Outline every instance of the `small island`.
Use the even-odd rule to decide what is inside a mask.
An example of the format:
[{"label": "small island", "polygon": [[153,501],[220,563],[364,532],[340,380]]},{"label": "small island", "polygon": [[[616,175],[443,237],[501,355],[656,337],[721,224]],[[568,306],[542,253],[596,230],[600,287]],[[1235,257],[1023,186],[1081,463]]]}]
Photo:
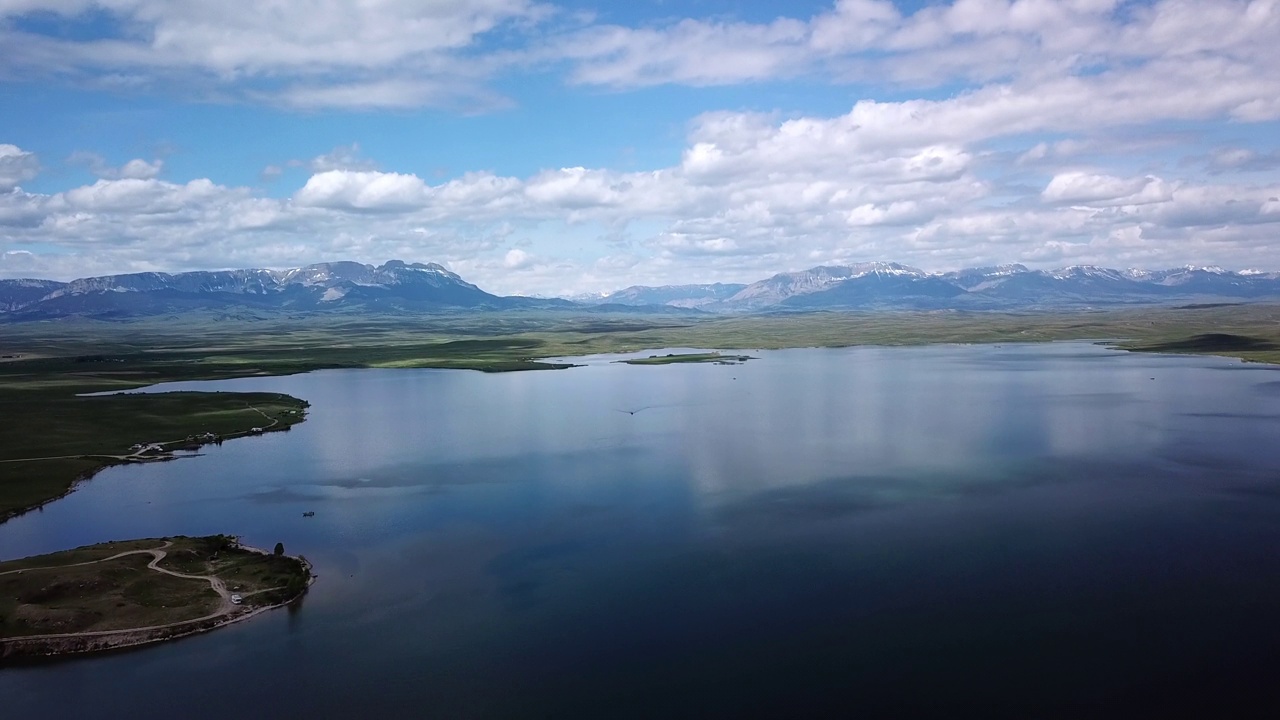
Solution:
[{"label": "small island", "polygon": [[242,545],[231,535],[177,537],[104,543],[25,559],[0,562],[0,659],[92,652],[146,644],[212,630],[291,603],[303,595],[314,578],[305,558],[285,555],[283,545],[277,543],[273,553]]},{"label": "small island", "polygon": [[644,358],[623,359],[615,362],[632,365],[661,365],[681,363],[712,363],[726,365],[738,365],[755,358],[744,355],[723,355],[717,351],[709,353],[691,353],[659,355],[654,355]]}]

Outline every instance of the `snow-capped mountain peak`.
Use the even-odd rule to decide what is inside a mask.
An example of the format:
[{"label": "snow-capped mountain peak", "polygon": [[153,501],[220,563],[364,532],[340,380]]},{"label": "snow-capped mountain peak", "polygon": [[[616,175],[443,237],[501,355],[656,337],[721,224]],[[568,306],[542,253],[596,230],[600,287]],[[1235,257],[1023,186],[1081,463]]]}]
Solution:
[{"label": "snow-capped mountain peak", "polygon": [[853,278],[863,277],[871,275],[926,277],[928,273],[920,269],[891,262],[862,262],[849,266],[851,273],[848,277]]},{"label": "snow-capped mountain peak", "polygon": [[1084,278],[1107,279],[1127,279],[1124,273],[1112,269],[1089,265],[1074,265],[1050,271],[1049,275],[1059,280]]}]

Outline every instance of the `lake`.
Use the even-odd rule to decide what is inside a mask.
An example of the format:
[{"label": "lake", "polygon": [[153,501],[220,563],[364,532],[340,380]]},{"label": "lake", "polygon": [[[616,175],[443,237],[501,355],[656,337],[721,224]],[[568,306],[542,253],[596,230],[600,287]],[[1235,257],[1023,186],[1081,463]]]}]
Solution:
[{"label": "lake", "polygon": [[308,420],[291,431],[232,441],[189,460],[109,469],[43,510],[0,525],[0,558],[8,559],[114,539],[230,532],[261,548],[279,543],[312,561],[320,578],[300,605],[205,635],[123,653],[11,666],[0,670],[5,718],[460,717],[956,716],[1015,717],[1151,716],[1280,707],[1280,370],[1218,358],[1135,355],[1086,343],[759,351],[747,365],[625,366],[597,356],[570,370],[502,374],[433,370],[359,370],[164,386],[159,389],[284,391],[313,403]]}]

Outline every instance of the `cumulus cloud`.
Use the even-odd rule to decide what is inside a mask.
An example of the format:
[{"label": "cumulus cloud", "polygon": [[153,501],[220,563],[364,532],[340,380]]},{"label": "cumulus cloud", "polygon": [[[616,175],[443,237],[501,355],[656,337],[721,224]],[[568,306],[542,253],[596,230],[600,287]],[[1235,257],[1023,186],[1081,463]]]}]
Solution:
[{"label": "cumulus cloud", "polygon": [[[644,171],[570,165],[528,173],[469,172],[437,182],[422,168],[379,166],[354,144],[263,170],[264,181],[282,176],[284,166],[307,170],[306,181],[276,197],[203,179],[165,183],[160,161],[136,160],[116,168],[97,158],[98,183],[50,194],[26,193],[18,187],[39,170],[34,153],[0,144],[0,228],[7,253],[20,253],[0,268],[46,266],[58,274],[78,256],[89,269],[116,258],[113,269],[289,264],[340,258],[441,260],[485,286],[507,291],[607,289],[611,283],[740,280],[826,262],[884,259],[937,268],[994,262],[1140,264],[1204,263],[1280,267],[1274,241],[1280,209],[1276,151],[1236,139],[1215,150],[1204,145],[1176,171],[1155,148],[1190,142],[1173,134],[1199,122],[1241,128],[1240,136],[1262,135],[1280,115],[1280,2],[1276,0],[954,0],[907,12],[884,0],[840,0],[813,16],[746,22],[730,18],[686,19],[631,27],[553,18],[546,7],[523,0],[386,2],[379,13],[361,12],[355,0],[319,0],[306,8],[236,10],[191,2],[73,0],[49,11],[72,23],[86,8],[117,17],[131,35],[93,43],[36,34],[0,20],[1,73],[63,73],[149,84],[188,79],[244,100],[302,108],[501,104],[485,84],[502,73],[563,72],[570,83],[622,90],[665,84],[706,86],[801,78],[821,82],[889,82],[894,97],[852,99],[847,112],[823,116],[769,112],[708,112],[692,119],[677,161]],[[35,2],[0,0],[0,16],[13,19],[34,11]],[[544,43],[525,29],[554,30]],[[531,243],[512,249],[513,234]],[[946,90],[912,95],[920,86]],[[489,41],[504,32],[501,50]]]},{"label": "cumulus cloud", "polygon": [[132,159],[118,167],[110,165],[102,156],[95,153],[82,151],[72,154],[68,159],[69,163],[86,166],[90,172],[100,178],[107,179],[150,179],[159,175],[163,169],[163,160],[157,159],[150,161],[142,159]]},{"label": "cumulus cloud", "polygon": [[1169,201],[1173,189],[1157,177],[1123,178],[1075,171],[1056,174],[1041,194],[1042,198],[1049,202],[1100,206],[1135,205]]},{"label": "cumulus cloud", "polygon": [[48,207],[55,212],[76,215],[80,213],[104,213],[138,215],[162,215],[191,210],[228,195],[245,195],[247,191],[230,189],[217,185],[206,179],[198,179],[182,185],[151,179],[126,178],[115,180],[99,180],[92,185],[79,187],[50,197]]},{"label": "cumulus cloud", "polygon": [[517,270],[526,269],[533,266],[536,261],[532,255],[518,248],[513,248],[504,255],[502,264],[505,269],[510,270]]},{"label": "cumulus cloud", "polygon": [[[1021,203],[995,202],[1000,187],[980,175],[982,152],[954,137],[955,129],[931,112],[904,113],[901,106],[879,103],[836,117],[779,119],[757,114],[710,114],[693,122],[679,164],[648,171],[621,172],[604,168],[570,167],[519,177],[474,172],[433,184],[412,173],[318,168],[290,197],[269,198],[249,188],[224,186],[202,179],[179,184],[154,178],[115,178],[47,195],[12,191],[0,197],[0,228],[14,253],[26,244],[57,248],[46,266],[55,272],[70,254],[95,268],[109,252],[124,269],[291,265],[325,259],[381,260],[390,257],[442,261],[483,286],[506,292],[552,292],[608,288],[611,283],[742,280],[823,263],[887,258],[934,269],[1006,261],[1174,264],[1202,262],[1270,267],[1280,264],[1270,241],[1280,221],[1280,185],[1195,182],[1189,179],[1066,168],[1055,171]],[[616,254],[619,233],[634,237],[625,254]],[[956,99],[927,106],[957,108],[966,106]],[[1213,237],[1211,258],[1198,239]],[[22,258],[24,273],[43,260]],[[13,259],[0,273],[18,272]],[[524,239],[512,248],[512,233]]]},{"label": "cumulus cloud", "polygon": [[11,144],[0,144],[0,192],[10,192],[21,183],[34,178],[39,173],[40,167],[38,159],[36,155]]},{"label": "cumulus cloud", "polygon": [[120,166],[117,177],[129,179],[147,179],[158,176],[163,168],[163,161],[159,160],[148,161],[141,159],[133,159]]},{"label": "cumulus cloud", "polygon": [[295,194],[294,199],[297,205],[361,211],[393,211],[419,207],[425,202],[427,195],[427,185],[415,175],[368,171],[329,170],[312,175],[304,186]]}]

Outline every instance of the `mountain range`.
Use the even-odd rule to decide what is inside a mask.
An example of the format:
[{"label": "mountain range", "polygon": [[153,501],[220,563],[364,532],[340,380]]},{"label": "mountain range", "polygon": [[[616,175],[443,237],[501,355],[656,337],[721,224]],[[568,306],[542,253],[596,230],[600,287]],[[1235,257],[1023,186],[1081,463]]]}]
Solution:
[{"label": "mountain range", "polygon": [[463,310],[570,309],[587,312],[740,313],[827,309],[998,310],[1038,310],[1195,302],[1240,302],[1280,298],[1280,273],[1189,267],[1164,270],[1120,270],[1091,266],[1073,266],[1051,271],[1030,269],[1018,264],[933,273],[896,263],[877,262],[826,266],[778,274],[751,284],[707,284],[629,287],[613,293],[567,300],[489,294],[438,264],[407,263],[394,260],[379,266],[350,262],[323,263],[283,271],[259,269],[111,275],[63,282],[31,279],[0,280],[0,322],[76,316],[109,319],[178,314],[190,311],[311,313],[344,309],[351,312],[407,313]]},{"label": "mountain range", "polygon": [[597,302],[614,302],[615,295],[661,299],[666,304],[724,313],[824,309],[876,309],[1045,310],[1126,305],[1150,305],[1192,302],[1237,302],[1280,298],[1280,273],[1253,271],[1233,272],[1214,267],[1187,267],[1164,270],[1117,270],[1093,266],[1072,266],[1056,270],[1035,270],[1016,264],[933,273],[897,263],[871,262],[844,266],[819,266],[804,271],[781,273],[745,286],[726,297],[711,297],[703,285],[654,288],[635,287],[601,298]]},{"label": "mountain range", "polygon": [[156,315],[172,315],[190,311],[316,312],[345,307],[376,312],[414,312],[459,309],[508,309],[524,307],[573,307],[569,301],[497,296],[486,292],[437,264],[406,263],[394,260],[379,266],[350,262],[322,263],[283,271],[256,269],[176,273],[138,273],[84,278],[65,283],[42,280],[0,280],[0,319],[16,320],[79,316],[109,319]]}]

